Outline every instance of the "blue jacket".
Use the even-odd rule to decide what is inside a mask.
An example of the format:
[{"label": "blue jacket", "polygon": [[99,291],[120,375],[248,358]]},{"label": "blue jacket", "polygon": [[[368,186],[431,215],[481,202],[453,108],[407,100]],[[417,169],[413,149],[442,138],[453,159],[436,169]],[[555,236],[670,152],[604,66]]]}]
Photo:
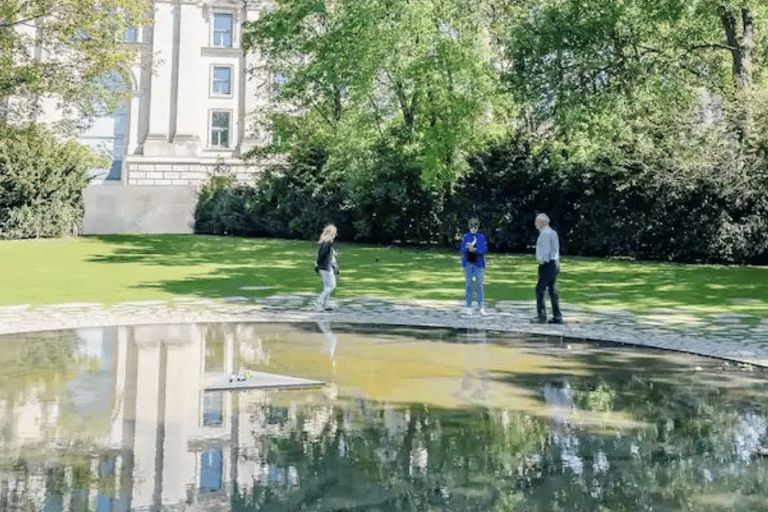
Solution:
[{"label": "blue jacket", "polygon": [[484,254],[487,252],[487,245],[485,237],[482,233],[479,232],[474,235],[471,233],[466,233],[463,238],[461,243],[462,261],[462,265],[465,266],[469,263],[472,264],[472,263],[468,261],[467,257],[470,253],[467,248],[467,245],[471,243],[476,239],[477,240],[475,246],[477,256],[477,260],[474,264],[477,267],[485,268]]}]

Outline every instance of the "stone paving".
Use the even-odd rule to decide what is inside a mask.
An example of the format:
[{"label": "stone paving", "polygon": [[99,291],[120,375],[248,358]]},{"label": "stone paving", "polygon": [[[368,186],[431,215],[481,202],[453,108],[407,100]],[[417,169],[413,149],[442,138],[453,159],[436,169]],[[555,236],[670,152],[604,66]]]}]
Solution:
[{"label": "stone paving", "polygon": [[0,334],[85,327],[138,324],[213,322],[313,322],[324,320],[333,322],[464,328],[555,336],[567,339],[610,342],[679,351],[720,358],[737,362],[768,367],[768,320],[748,315],[726,314],[697,315],[681,309],[658,310],[642,315],[616,310],[595,310],[564,304],[562,308],[566,324],[560,325],[530,323],[536,306],[530,301],[497,301],[486,304],[487,316],[462,315],[462,301],[397,300],[371,297],[334,300],[335,310],[331,312],[315,311],[312,306],[315,294],[274,295],[263,298],[230,297],[222,299],[181,297],[168,301],[127,302],[108,306],[96,303],[72,303],[32,307],[27,304],[0,308]]}]

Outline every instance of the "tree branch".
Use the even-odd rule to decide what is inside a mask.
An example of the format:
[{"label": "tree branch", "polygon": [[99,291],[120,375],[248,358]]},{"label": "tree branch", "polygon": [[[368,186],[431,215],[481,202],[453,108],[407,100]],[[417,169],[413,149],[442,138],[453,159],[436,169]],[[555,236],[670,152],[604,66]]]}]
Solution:
[{"label": "tree branch", "polygon": [[696,45],[689,47],[686,53],[690,53],[696,50],[703,49],[713,49],[720,50],[733,51],[735,48],[729,45],[725,45],[716,43],[712,44],[706,44]]},{"label": "tree branch", "polygon": [[[29,17],[11,22],[0,20],[0,29],[6,28],[10,28],[19,25],[23,25],[28,23],[50,15],[51,15],[56,7],[52,7],[50,11],[41,13],[34,15],[30,15]],[[19,11],[13,14],[18,15]]]}]

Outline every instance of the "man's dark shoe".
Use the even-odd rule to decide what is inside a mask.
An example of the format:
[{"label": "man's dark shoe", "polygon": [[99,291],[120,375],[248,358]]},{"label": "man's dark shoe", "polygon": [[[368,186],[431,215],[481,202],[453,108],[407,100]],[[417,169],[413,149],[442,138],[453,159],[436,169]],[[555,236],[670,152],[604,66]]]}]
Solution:
[{"label": "man's dark shoe", "polygon": [[545,317],[536,317],[531,319],[531,323],[537,323],[542,324],[547,322],[545,321],[547,321]]},{"label": "man's dark shoe", "polygon": [[564,323],[562,318],[553,318],[549,320],[548,323],[553,324],[562,324]]}]

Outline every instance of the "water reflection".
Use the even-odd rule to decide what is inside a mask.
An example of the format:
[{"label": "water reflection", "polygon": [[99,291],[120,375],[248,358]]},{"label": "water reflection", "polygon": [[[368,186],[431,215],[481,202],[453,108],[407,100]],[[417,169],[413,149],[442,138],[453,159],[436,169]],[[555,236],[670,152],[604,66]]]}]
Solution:
[{"label": "water reflection", "polygon": [[[354,327],[321,322],[307,325],[215,324],[118,327],[0,337],[3,348],[0,369],[0,510],[86,511],[169,510],[628,510],[759,510],[768,501],[766,383],[761,373],[696,358],[531,340],[482,330],[463,330]],[[239,369],[259,369],[326,381],[323,390],[226,392],[206,390],[210,384]]]},{"label": "water reflection", "polygon": [[325,321],[320,321],[316,323],[324,335],[324,339],[323,352],[329,355],[333,366],[333,373],[336,374],[336,361],[335,359],[336,349],[338,341],[336,336],[332,330],[329,322]]}]

